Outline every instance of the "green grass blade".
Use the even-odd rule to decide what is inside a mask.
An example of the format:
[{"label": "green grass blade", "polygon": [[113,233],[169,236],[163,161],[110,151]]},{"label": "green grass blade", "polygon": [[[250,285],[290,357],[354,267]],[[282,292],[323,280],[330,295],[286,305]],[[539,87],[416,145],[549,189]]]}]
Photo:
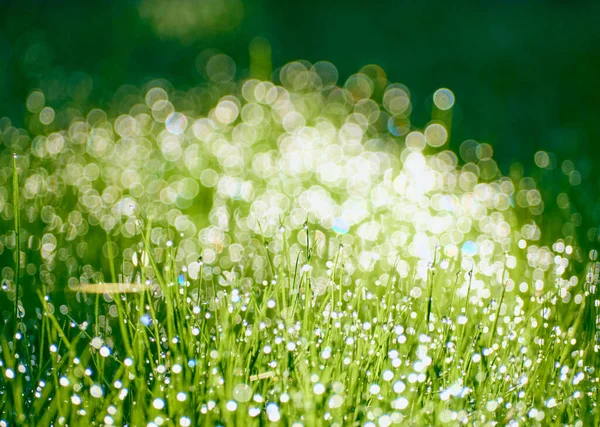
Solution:
[{"label": "green grass blade", "polygon": [[20,231],[21,227],[20,220],[20,209],[19,186],[17,163],[17,155],[13,154],[13,193],[14,215],[14,224],[16,245],[15,278],[15,296],[14,319],[15,334],[17,332],[18,324],[18,313],[19,309],[18,306],[19,302],[20,282],[21,253],[20,240]]}]

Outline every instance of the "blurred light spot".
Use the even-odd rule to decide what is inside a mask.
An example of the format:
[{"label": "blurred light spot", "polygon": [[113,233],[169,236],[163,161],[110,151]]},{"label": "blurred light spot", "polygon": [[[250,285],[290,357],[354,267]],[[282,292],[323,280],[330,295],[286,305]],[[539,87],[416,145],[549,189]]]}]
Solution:
[{"label": "blurred light spot", "polygon": [[26,104],[28,111],[35,113],[39,112],[43,108],[45,104],[45,98],[44,94],[40,91],[36,90],[31,93],[27,99]]},{"label": "blurred light spot", "polygon": [[178,135],[184,132],[187,127],[187,118],[182,113],[172,112],[167,118],[165,124],[168,131],[174,135]]},{"label": "blurred light spot", "polygon": [[386,91],[383,97],[383,105],[386,110],[392,115],[407,114],[410,106],[410,99],[408,93],[404,88],[398,87],[392,87]]},{"label": "blurred light spot", "polygon": [[440,88],[434,93],[433,97],[434,105],[441,110],[448,110],[454,106],[455,100],[454,94],[448,89],[444,88]]},{"label": "blurred light spot", "polygon": [[339,234],[346,234],[349,230],[349,226],[347,222],[342,218],[336,218],[333,223],[332,230]]},{"label": "blurred light spot", "polygon": [[462,250],[464,254],[469,256],[473,256],[477,254],[477,245],[475,242],[471,241],[465,241],[462,246]]},{"label": "blurred light spot", "polygon": [[211,81],[216,82],[226,82],[230,81],[234,78],[236,71],[236,67],[235,63],[232,58],[227,55],[223,54],[217,54],[210,58],[206,66],[207,75]]},{"label": "blurred light spot", "polygon": [[427,141],[427,143],[433,147],[439,147],[443,145],[447,140],[448,134],[446,129],[442,125],[437,123],[433,123],[428,126],[424,131],[424,135]]},{"label": "blurred light spot", "polygon": [[53,122],[55,117],[55,111],[50,107],[45,107],[40,111],[39,116],[40,122],[45,125],[47,125]]},{"label": "blurred light spot", "polygon": [[535,154],[534,161],[535,159],[535,164],[540,168],[545,168],[549,166],[550,160],[548,153],[544,151],[539,151]]}]

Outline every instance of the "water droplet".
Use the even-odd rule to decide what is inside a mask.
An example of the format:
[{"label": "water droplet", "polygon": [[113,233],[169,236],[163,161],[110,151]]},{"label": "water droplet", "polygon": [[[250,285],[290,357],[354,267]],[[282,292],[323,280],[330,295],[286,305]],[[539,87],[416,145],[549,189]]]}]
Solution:
[{"label": "water droplet", "polygon": [[241,402],[241,403],[250,401],[250,400],[252,396],[252,390],[250,386],[244,383],[240,383],[235,386],[232,393],[233,397],[236,401]]}]

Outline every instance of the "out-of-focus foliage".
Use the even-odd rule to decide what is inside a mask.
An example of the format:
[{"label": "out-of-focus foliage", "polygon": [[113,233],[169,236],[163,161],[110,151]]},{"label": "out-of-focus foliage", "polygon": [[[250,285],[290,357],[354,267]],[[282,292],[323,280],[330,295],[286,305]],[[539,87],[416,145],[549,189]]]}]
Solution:
[{"label": "out-of-focus foliage", "polygon": [[[248,49],[258,35],[270,41],[275,70],[290,60],[305,58],[313,62],[324,59],[336,64],[344,80],[369,62],[383,66],[390,81],[399,81],[411,88],[411,95],[423,101],[413,107],[411,124],[418,129],[425,126],[431,114],[433,90],[449,86],[460,100],[454,109],[450,148],[456,151],[464,140],[471,138],[491,144],[501,172],[509,175],[511,163],[520,162],[524,173],[544,182],[545,199],[554,201],[545,208],[552,210],[559,195],[567,190],[572,195],[563,220],[546,225],[559,231],[574,213],[580,213],[587,226],[580,238],[587,239],[587,231],[600,223],[598,199],[600,179],[592,173],[594,162],[599,159],[595,143],[600,137],[597,71],[600,67],[600,58],[595,51],[600,35],[595,18],[600,10],[600,5],[529,1],[515,5],[496,0],[468,6],[439,2],[406,3],[386,1],[369,4],[349,1],[253,2],[238,0],[198,1],[181,0],[162,2],[154,0],[95,2],[22,0],[2,3],[0,19],[0,116],[11,117],[12,125],[30,130],[32,116],[23,103],[35,88],[43,90],[46,104],[56,110],[73,103],[85,111],[97,106],[117,115],[124,112],[117,103],[125,83],[140,86],[157,77],[168,79],[178,89],[187,89],[207,80],[205,59],[220,51],[236,61],[235,78],[246,78],[251,67]],[[537,151],[549,152],[549,165],[538,171],[532,162]],[[571,168],[579,174],[569,178]]]}]

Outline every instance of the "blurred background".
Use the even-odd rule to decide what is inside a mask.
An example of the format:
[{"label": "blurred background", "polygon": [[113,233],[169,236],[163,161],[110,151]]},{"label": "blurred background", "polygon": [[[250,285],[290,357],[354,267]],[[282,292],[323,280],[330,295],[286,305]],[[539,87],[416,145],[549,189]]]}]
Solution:
[{"label": "blurred background", "polygon": [[[74,101],[84,108],[109,108],[117,90],[125,84],[140,86],[154,78],[165,78],[182,91],[206,81],[206,59],[217,51],[230,56],[236,63],[235,78],[249,76],[251,41],[256,49],[270,45],[273,70],[294,59],[331,61],[338,69],[341,81],[368,64],[379,64],[385,71],[390,82],[401,82],[410,89],[413,103],[412,125],[423,128],[431,117],[432,94],[438,87],[449,87],[456,96],[450,147],[457,151],[464,140],[471,139],[491,144],[501,172],[531,175],[537,179],[551,205],[562,212],[554,226],[560,227],[562,222],[585,223],[582,236],[596,242],[600,220],[600,176],[593,171],[600,156],[597,146],[600,141],[600,3],[492,0],[461,5],[454,2],[347,1],[203,0],[131,0],[83,2],[76,0],[19,0],[0,3],[0,117],[9,117],[13,126],[28,129],[29,114],[25,102],[32,90],[39,87],[46,96],[46,104],[56,109]],[[568,209],[555,206],[557,195],[567,190],[571,197]],[[548,151],[548,162],[543,158],[536,167],[535,152]]]}]

